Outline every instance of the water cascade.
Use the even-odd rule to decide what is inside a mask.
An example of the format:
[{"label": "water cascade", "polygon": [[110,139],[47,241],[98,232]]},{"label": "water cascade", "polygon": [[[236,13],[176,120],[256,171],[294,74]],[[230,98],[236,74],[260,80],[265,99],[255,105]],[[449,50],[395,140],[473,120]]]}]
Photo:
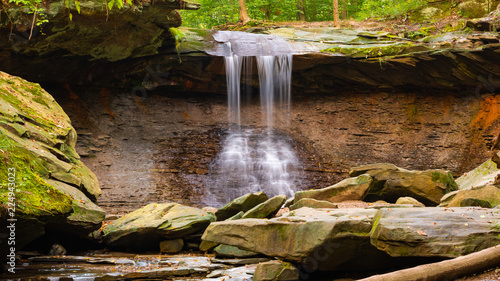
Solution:
[{"label": "water cascade", "polygon": [[[298,160],[293,150],[291,140],[277,133],[273,128],[274,116],[279,113],[283,119],[287,119],[290,110],[292,54],[270,54],[269,50],[262,50],[265,36],[251,34],[250,37],[256,39],[258,48],[267,55],[245,55],[241,56],[231,51],[224,56],[225,61],[228,96],[228,115],[229,127],[227,135],[223,141],[221,150],[219,155],[213,164],[213,170],[218,176],[209,189],[208,204],[218,208],[233,199],[250,192],[264,191],[269,196],[284,194],[292,197],[297,187],[296,171],[298,166]],[[255,61],[259,79],[261,112],[263,119],[264,128],[249,128],[242,125],[241,116],[242,99],[241,90],[241,78],[251,76],[253,60]],[[242,49],[239,45],[246,40],[238,40],[238,42],[225,42],[225,50]]]}]

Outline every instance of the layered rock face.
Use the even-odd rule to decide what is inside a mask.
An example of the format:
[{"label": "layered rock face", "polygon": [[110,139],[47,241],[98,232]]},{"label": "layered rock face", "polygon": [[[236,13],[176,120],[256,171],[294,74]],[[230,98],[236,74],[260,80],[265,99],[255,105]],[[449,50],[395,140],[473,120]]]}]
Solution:
[{"label": "layered rock face", "polygon": [[[466,96],[460,94],[400,93],[377,92],[352,94],[332,91],[332,95],[311,95],[293,94],[291,117],[287,122],[275,122],[280,130],[293,139],[303,167],[299,178],[303,180],[300,189],[314,189],[327,187],[347,177],[351,167],[380,162],[393,163],[399,167],[414,170],[440,169],[449,170],[455,177],[477,166],[489,157],[488,146],[499,128],[496,116],[497,96],[486,97]],[[141,201],[157,202],[170,201],[191,205],[204,206],[205,184],[218,174],[211,172],[211,164],[217,156],[227,128],[227,96],[221,95],[174,94],[159,87],[140,96],[125,92],[102,88],[71,88],[69,89],[54,88],[51,92],[70,117],[79,135],[77,150],[83,160],[96,174],[104,191],[98,202],[104,209],[130,211],[142,206]],[[261,119],[257,91],[242,112],[244,126],[258,126]]]}]

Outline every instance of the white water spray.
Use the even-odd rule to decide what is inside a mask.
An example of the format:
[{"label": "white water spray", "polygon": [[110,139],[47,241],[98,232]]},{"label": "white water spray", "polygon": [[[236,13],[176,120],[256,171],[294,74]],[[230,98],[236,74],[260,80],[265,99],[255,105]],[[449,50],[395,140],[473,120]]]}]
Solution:
[{"label": "white water spray", "polygon": [[[285,115],[289,115],[291,95],[291,83],[292,55],[284,54],[276,55],[256,56],[260,88],[260,100],[264,122],[267,126],[266,131],[242,129],[241,122],[241,77],[250,75],[252,57],[233,54],[225,56],[226,75],[228,94],[228,120],[231,126],[227,136],[223,141],[221,152],[214,163],[214,169],[219,174],[210,191],[207,204],[219,207],[240,196],[250,192],[264,191],[268,196],[283,194],[292,197],[296,189],[296,179],[298,160],[292,148],[291,141],[275,133],[273,129],[274,115],[278,112]],[[226,47],[231,48],[231,43],[227,42]]]}]

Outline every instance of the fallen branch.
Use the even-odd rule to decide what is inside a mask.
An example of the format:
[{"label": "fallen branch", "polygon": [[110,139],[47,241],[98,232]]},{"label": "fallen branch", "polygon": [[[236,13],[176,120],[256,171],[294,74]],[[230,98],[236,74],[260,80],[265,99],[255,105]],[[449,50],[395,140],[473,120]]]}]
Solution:
[{"label": "fallen branch", "polygon": [[453,259],[440,262],[422,265],[412,268],[397,271],[386,274],[372,276],[358,281],[399,281],[403,280],[408,281],[450,281],[460,277],[484,271],[495,267],[500,266],[500,246],[496,246],[474,253]]}]

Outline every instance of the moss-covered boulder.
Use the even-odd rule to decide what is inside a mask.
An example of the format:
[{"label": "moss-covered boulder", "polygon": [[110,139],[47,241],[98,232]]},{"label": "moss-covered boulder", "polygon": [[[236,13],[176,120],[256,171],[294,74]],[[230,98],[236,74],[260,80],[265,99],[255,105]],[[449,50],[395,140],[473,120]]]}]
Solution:
[{"label": "moss-covered boulder", "polygon": [[468,207],[470,208],[435,208],[388,208],[380,209],[374,219],[373,229],[370,234],[372,245],[394,257],[431,257],[452,258],[478,251],[500,244],[498,224],[500,220],[500,215],[487,209]]},{"label": "moss-covered boulder", "polygon": [[460,190],[471,189],[475,187],[486,186],[484,185],[493,184],[496,176],[500,174],[500,170],[494,162],[490,159],[489,159],[471,171],[467,172],[455,180]]},{"label": "moss-covered boulder", "polygon": [[223,243],[247,250],[288,261],[305,266],[314,266],[314,270],[334,270],[342,266],[342,269],[355,268],[376,268],[389,260],[384,260],[385,254],[370,246],[369,239],[369,233],[372,227],[372,219],[378,210],[372,209],[320,209],[303,208],[287,213],[278,218],[266,219],[246,219],[218,222],[210,224],[203,235],[202,240],[217,243]]},{"label": "moss-covered boulder", "polygon": [[287,198],[286,195],[278,195],[254,207],[243,214],[242,218],[269,218],[274,216],[280,209],[286,201]]},{"label": "moss-covered boulder", "polygon": [[175,203],[165,203],[163,204],[151,203],[126,215],[106,226],[103,230],[103,234],[104,242],[113,247],[138,250],[157,249],[160,241],[177,239],[196,232],[203,231],[211,222],[215,221],[215,217],[212,213],[208,213],[198,208],[190,207]]},{"label": "moss-covered boulder", "polygon": [[269,199],[265,193],[261,191],[262,192],[249,193],[235,199],[226,205],[221,208],[215,213],[217,220],[222,221],[220,220],[225,220],[236,215],[240,212],[246,212]]},{"label": "moss-covered boulder", "polygon": [[439,170],[413,171],[400,168],[392,164],[381,163],[368,165],[352,168],[349,174],[351,176],[358,176],[362,174],[369,174],[373,179],[371,186],[364,196],[364,200],[369,201],[384,200],[388,202],[394,202],[401,197],[411,197],[421,202],[427,206],[435,206],[439,204],[441,199],[445,194],[458,189],[453,177],[449,171]]},{"label": "moss-covered boulder", "polygon": [[259,263],[255,271],[253,279],[255,281],[290,281],[299,280],[299,270],[295,266],[290,263],[277,260],[273,260],[267,262]]},{"label": "moss-covered boulder", "polygon": [[[77,135],[68,117],[52,97],[37,84],[0,72],[0,170],[5,172],[0,173],[0,201],[1,205],[0,214],[3,220],[11,216],[20,220],[16,235],[19,239],[15,242],[18,249],[27,243],[44,234],[46,227],[63,226],[58,228],[83,236],[100,227],[105,214],[103,210],[93,203],[101,193],[97,179],[93,173],[82,163],[75,149]],[[25,223],[26,230],[21,229]],[[15,211],[12,207],[15,202]]]},{"label": "moss-covered boulder", "polygon": [[419,258],[419,262],[432,261],[436,258],[451,258],[467,254],[500,244],[499,231],[500,214],[489,209],[469,207],[465,208],[441,208],[437,207],[417,208],[398,208],[389,207],[378,209],[364,209],[359,208],[339,209],[319,209],[303,208],[285,214],[281,217],[269,219],[246,219],[211,223],[201,238],[214,243],[222,243],[288,261],[300,267],[302,272],[308,273],[317,270],[378,270],[410,261],[410,257]]},{"label": "moss-covered boulder", "polygon": [[468,190],[461,190],[455,194],[453,198],[447,203],[447,206],[452,207],[464,207],[468,206],[493,207],[500,205],[500,190],[497,186],[493,185],[488,185],[486,186],[478,187]]}]

